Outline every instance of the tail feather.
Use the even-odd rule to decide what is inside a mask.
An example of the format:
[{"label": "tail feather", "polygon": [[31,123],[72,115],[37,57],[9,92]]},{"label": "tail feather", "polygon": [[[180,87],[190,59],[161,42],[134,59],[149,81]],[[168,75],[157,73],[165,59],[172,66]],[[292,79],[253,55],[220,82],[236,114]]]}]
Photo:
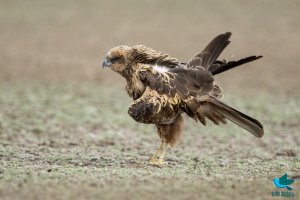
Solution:
[{"label": "tail feather", "polygon": [[251,56],[249,57],[248,57],[241,59],[237,61],[232,61],[226,62],[218,61],[213,64],[209,69],[210,72],[214,75],[221,73],[234,68],[236,67],[252,61],[262,58],[264,56]]},{"label": "tail feather", "polygon": [[248,131],[254,135],[255,136],[260,138],[264,135],[264,131],[263,126],[259,121],[227,105],[219,100],[214,98],[210,98],[209,101],[202,102],[197,114],[198,119],[202,122],[205,121],[203,118],[206,117],[218,125],[220,123],[218,122],[224,123],[224,118],[228,119],[229,120]]}]

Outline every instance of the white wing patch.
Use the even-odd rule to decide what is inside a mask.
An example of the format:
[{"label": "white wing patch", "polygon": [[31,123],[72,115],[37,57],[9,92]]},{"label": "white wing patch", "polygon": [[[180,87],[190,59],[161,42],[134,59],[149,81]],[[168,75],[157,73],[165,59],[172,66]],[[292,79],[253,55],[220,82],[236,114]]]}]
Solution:
[{"label": "white wing patch", "polygon": [[154,65],[153,68],[157,71],[161,73],[163,73],[169,71],[169,69],[165,67],[156,65]]}]

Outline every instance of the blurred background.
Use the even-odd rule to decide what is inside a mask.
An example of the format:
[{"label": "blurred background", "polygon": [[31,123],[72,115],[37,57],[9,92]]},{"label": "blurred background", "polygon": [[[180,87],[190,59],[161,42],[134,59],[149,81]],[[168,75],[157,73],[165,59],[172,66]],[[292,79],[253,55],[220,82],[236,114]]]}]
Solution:
[{"label": "blurred background", "polygon": [[251,55],[263,55],[264,58],[234,71],[218,76],[219,83],[227,87],[233,87],[237,84],[239,88],[247,89],[259,86],[262,89],[276,90],[280,93],[290,92],[294,94],[300,83],[298,65],[300,35],[300,4],[298,0],[282,1],[267,0],[261,1],[228,1],[224,2],[216,1],[162,1],[156,0],[142,1],[126,0],[121,2],[117,1],[96,1],[91,0],[83,1],[78,0],[48,1],[19,1],[13,0],[11,1],[1,1],[0,34],[0,78],[4,81],[53,81],[96,82],[100,84],[122,79],[113,73],[100,68],[103,58],[108,50],[117,45],[124,44],[128,45],[145,44],[157,50],[166,52],[183,61],[190,59],[195,53],[203,49],[208,42],[218,34],[228,31],[232,32],[231,44],[220,57],[224,58],[236,59]]},{"label": "blurred background", "polygon": [[[300,0],[255,0],[247,1],[229,0],[225,1],[167,0],[127,0],[119,1],[97,0],[0,0],[0,199],[160,199],[241,199],[270,199],[272,191],[278,190],[271,181],[287,172],[290,177],[300,178],[300,72],[299,68],[300,42]],[[219,59],[235,60],[252,55],[263,55],[263,58],[216,76],[217,83],[223,87],[225,96],[223,101],[261,121],[265,129],[265,136],[259,140],[232,123],[217,127],[210,122],[207,127],[186,118],[184,140],[166,154],[168,167],[160,168],[149,166],[147,161],[159,143],[155,127],[134,122],[126,113],[131,101],[124,89],[126,80],[108,69],[102,69],[101,65],[108,50],[117,45],[131,45],[144,44],[154,49],[168,53],[182,61],[186,61],[203,49],[215,36],[228,31],[232,32],[231,42]],[[300,188],[300,181],[295,181],[294,188]],[[298,200],[300,194],[297,189]]]}]

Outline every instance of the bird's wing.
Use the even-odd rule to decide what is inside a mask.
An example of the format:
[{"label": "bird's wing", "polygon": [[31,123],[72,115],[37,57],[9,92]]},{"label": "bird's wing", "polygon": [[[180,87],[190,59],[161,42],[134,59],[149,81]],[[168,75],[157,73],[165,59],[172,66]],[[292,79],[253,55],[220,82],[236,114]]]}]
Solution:
[{"label": "bird's wing", "polygon": [[145,92],[139,99],[147,99],[142,102],[148,107],[148,103],[156,105],[156,113],[160,111],[161,107],[174,107],[170,105],[179,105],[182,110],[193,119],[198,120],[205,125],[205,118],[207,118],[216,124],[226,123],[225,118],[233,122],[258,137],[262,137],[264,133],[262,124],[258,121],[231,107],[222,102],[215,97],[214,96],[214,85],[214,80],[211,74],[203,68],[191,69],[186,69],[178,68],[170,70],[167,72],[161,73],[156,71],[150,66],[145,65],[140,67],[140,68],[137,72],[141,80],[150,90],[150,92]]},{"label": "bird's wing", "polygon": [[204,70],[204,68],[196,69],[190,69],[178,68],[172,69],[166,72],[159,72],[155,70],[152,66],[146,65],[142,65],[137,72],[141,80],[144,84],[152,89],[156,90],[159,94],[163,95],[167,95],[168,97],[172,97],[177,96],[182,99],[186,99],[190,96],[194,97],[203,95],[209,93],[213,88],[214,84],[214,80],[211,74]]},{"label": "bird's wing", "polygon": [[279,179],[279,183],[282,185],[284,185],[287,178],[287,173],[285,174],[281,177]]},{"label": "bird's wing", "polygon": [[156,123],[154,124],[168,123],[168,120],[173,119],[177,116],[179,110],[179,106],[174,106],[180,103],[180,99],[176,96],[172,97],[168,97],[167,95],[161,95],[154,89],[152,89],[148,86],[147,86],[142,96],[134,101],[132,103],[129,108],[128,112],[131,117],[137,121],[143,123]]},{"label": "bird's wing", "polygon": [[293,183],[294,181],[294,179],[287,179],[286,182],[287,185],[289,185]]},{"label": "bird's wing", "polygon": [[174,104],[179,104],[186,113],[192,118],[196,119],[196,112],[200,104],[197,101],[197,97],[210,93],[214,88],[214,80],[211,74],[203,68],[195,69],[189,69],[177,68],[170,70],[167,72],[158,72],[152,67],[148,65],[142,65],[137,72],[142,82],[153,90],[157,91],[158,94],[162,96],[164,101],[167,100],[167,103]]},{"label": "bird's wing", "polygon": [[207,70],[209,70],[210,66],[214,63],[222,52],[230,42],[229,39],[232,33],[228,32],[227,33],[221,34],[216,37],[205,47],[203,51],[197,54],[187,63],[187,67],[190,68],[192,68],[200,66],[204,67]]},{"label": "bird's wing", "polygon": [[282,185],[289,185],[293,183],[295,181],[292,179],[288,179],[288,177],[286,173],[285,175],[279,178],[279,183]]}]

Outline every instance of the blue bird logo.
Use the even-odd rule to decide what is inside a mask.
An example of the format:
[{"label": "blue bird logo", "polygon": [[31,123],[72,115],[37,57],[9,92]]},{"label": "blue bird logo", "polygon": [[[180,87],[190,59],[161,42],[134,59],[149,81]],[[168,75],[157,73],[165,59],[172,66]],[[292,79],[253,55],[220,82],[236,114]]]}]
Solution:
[{"label": "blue bird logo", "polygon": [[274,178],[274,184],[279,188],[287,188],[289,190],[293,190],[293,187],[291,186],[290,185],[296,180],[292,179],[288,179],[288,177],[287,172],[286,174],[279,178]]}]

